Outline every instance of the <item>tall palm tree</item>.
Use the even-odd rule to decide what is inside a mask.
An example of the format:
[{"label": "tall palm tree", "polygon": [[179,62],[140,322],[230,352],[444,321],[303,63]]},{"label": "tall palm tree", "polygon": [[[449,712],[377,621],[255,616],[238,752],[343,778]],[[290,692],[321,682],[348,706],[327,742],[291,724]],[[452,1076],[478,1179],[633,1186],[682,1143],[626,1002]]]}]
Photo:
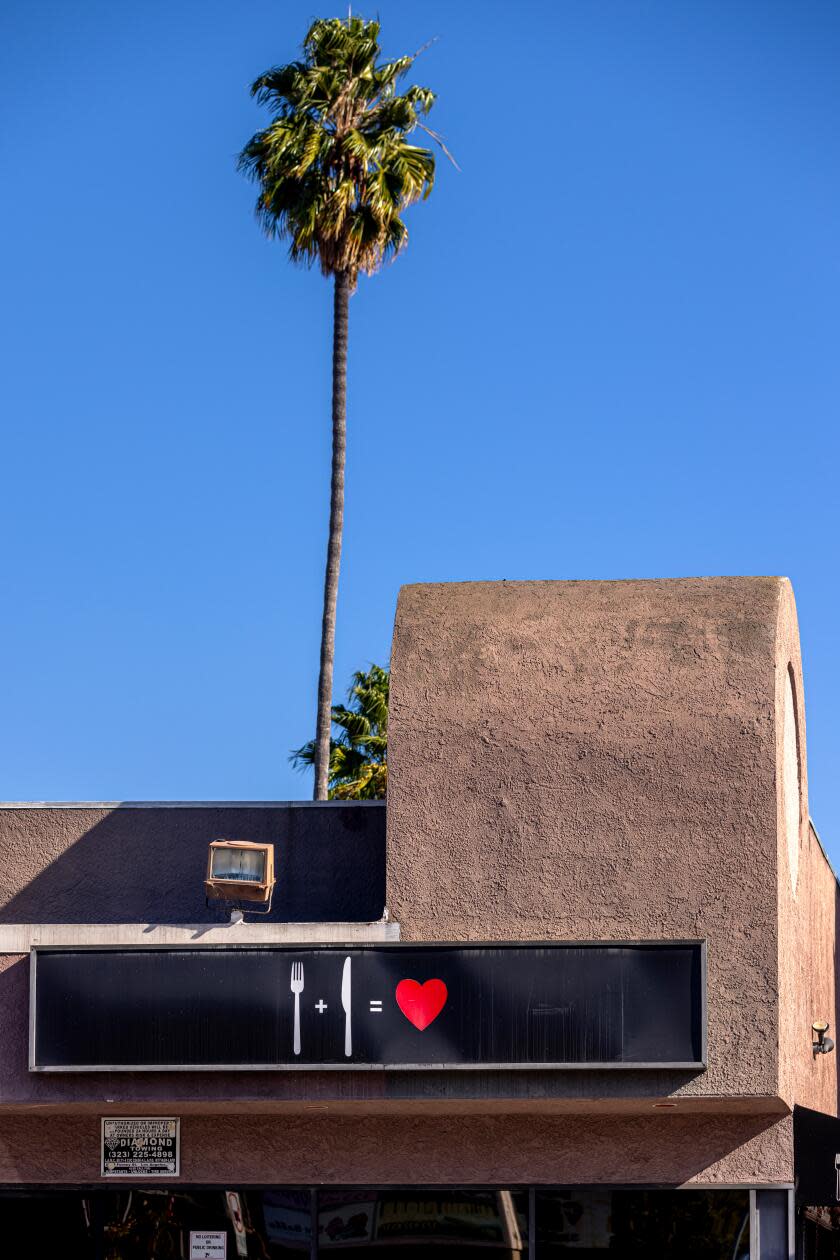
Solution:
[{"label": "tall palm tree", "polygon": [[[355,672],[348,696],[350,707],[333,705],[331,716],[339,732],[337,738],[331,741],[329,769],[329,798],[334,799],[380,799],[387,795],[387,741],[390,674],[388,670],[372,663],[369,670]],[[291,754],[292,763],[300,767],[314,764],[317,743],[313,740]]]},{"label": "tall palm tree", "polygon": [[258,184],[257,217],[268,235],[288,240],[291,260],[308,266],[317,260],[324,275],[335,280],[332,370],[332,455],[329,534],[324,589],[314,766],[314,799],[327,799],[336,612],[343,527],[346,432],[346,377],[349,301],[360,272],[370,274],[407,244],[408,232],[401,216],[408,205],[428,196],[434,183],[435,161],[431,150],[410,144],[406,138],[418,127],[439,140],[421,121],[433,105],[436,96],[427,88],[412,86],[399,95],[396,86],[409,71],[417,54],[380,63],[379,22],[352,17],[315,20],[304,39],[302,59],[266,72],[253,83],[252,94],[272,111],[271,123],[252,137],[240,154],[239,167]]}]

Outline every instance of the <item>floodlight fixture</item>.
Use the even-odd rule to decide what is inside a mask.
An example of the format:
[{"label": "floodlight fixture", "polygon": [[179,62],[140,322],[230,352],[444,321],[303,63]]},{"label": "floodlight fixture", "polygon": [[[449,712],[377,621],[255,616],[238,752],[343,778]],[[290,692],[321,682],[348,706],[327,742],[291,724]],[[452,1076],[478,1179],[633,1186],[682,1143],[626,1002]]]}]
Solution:
[{"label": "floodlight fixture", "polygon": [[258,905],[264,914],[270,911],[275,882],[274,867],[274,845],[244,841],[219,839],[209,843],[205,892],[207,900],[221,901],[256,910]]}]

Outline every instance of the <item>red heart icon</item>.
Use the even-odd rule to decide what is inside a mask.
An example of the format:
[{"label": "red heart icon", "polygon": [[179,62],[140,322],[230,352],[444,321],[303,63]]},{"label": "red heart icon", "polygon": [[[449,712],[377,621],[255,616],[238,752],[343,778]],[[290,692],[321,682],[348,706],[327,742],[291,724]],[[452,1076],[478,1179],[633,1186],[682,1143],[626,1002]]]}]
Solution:
[{"label": "red heart icon", "polygon": [[437,978],[428,980],[422,985],[414,979],[404,979],[398,983],[395,994],[398,1005],[404,1016],[421,1032],[434,1021],[443,1008],[447,1000],[448,992],[444,982]]}]

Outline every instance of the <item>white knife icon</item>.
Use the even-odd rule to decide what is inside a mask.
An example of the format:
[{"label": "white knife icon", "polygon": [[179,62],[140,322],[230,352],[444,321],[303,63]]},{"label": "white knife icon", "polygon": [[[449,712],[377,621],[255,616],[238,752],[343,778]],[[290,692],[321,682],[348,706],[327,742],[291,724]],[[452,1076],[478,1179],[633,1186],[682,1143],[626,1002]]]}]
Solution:
[{"label": "white knife icon", "polygon": [[341,1001],[345,1016],[345,1045],[344,1049],[345,1057],[351,1057],[352,1053],[351,1020],[351,958],[347,957],[344,962],[341,992]]}]

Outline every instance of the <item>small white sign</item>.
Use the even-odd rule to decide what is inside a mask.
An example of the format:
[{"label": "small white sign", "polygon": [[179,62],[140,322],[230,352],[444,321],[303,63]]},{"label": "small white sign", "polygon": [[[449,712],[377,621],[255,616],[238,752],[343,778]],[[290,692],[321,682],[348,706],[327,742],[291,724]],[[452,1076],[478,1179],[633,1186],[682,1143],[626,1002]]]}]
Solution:
[{"label": "small white sign", "polygon": [[106,1177],[179,1177],[179,1119],[171,1117],[104,1117],[101,1122],[101,1176]]},{"label": "small white sign", "polygon": [[233,1191],[227,1191],[226,1196],[228,1212],[233,1226],[238,1257],[248,1257],[247,1233],[244,1222],[239,1194]]},{"label": "small white sign", "polygon": [[190,1260],[226,1260],[227,1254],[227,1236],[226,1231],[190,1231]]}]

